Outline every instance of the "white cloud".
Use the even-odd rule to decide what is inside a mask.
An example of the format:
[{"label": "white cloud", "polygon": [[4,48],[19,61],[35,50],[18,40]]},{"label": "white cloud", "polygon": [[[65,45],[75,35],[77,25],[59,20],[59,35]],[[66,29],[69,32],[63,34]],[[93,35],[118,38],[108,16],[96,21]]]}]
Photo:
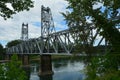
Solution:
[{"label": "white cloud", "polygon": [[65,9],[68,4],[65,0],[33,0],[35,1],[34,8],[31,8],[30,11],[24,11],[19,13],[15,15],[13,15],[13,19],[9,19],[5,21],[1,16],[0,19],[0,40],[8,41],[18,39],[20,39],[21,35],[21,27],[23,22],[26,23],[28,23],[29,27],[29,38],[39,37],[40,35],[41,30],[40,27],[39,27],[35,25],[32,24],[36,22],[41,22],[41,5],[44,5],[46,7],[50,7],[52,12],[53,20],[54,18],[54,23],[56,23],[55,28],[56,26],[60,28],[61,26],[62,30],[64,28],[61,23],[62,22],[64,18],[63,17],[60,13],[60,12],[64,12],[66,11]]}]

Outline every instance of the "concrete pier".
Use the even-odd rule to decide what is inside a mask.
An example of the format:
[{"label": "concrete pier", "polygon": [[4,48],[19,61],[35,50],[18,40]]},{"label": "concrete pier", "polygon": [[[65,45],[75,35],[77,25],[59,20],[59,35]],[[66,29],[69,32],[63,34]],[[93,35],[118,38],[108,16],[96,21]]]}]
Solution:
[{"label": "concrete pier", "polygon": [[25,54],[23,55],[22,56],[22,65],[24,66],[28,66],[29,64],[29,55]]},{"label": "concrete pier", "polygon": [[40,56],[41,58],[40,57],[41,61],[40,59],[41,63],[39,70],[39,75],[41,76],[45,75],[49,75],[53,74],[52,68],[52,64],[51,55],[44,55],[46,54]]},{"label": "concrete pier", "polygon": [[6,55],[5,58],[5,60],[10,60],[11,56],[12,55]]}]

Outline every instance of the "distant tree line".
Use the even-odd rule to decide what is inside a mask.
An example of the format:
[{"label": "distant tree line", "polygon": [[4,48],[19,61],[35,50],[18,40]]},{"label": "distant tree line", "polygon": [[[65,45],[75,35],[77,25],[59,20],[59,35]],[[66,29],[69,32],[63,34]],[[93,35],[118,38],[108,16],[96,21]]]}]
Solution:
[{"label": "distant tree line", "polygon": [[2,45],[1,43],[0,46],[0,59],[4,59],[5,53],[5,49]]}]

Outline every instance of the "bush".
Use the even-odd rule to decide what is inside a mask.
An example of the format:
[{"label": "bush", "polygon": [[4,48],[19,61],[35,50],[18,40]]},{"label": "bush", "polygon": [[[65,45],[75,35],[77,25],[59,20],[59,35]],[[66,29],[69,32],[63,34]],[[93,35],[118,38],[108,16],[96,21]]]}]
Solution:
[{"label": "bush", "polygon": [[21,66],[21,62],[18,61],[17,55],[13,55],[10,62],[2,64],[0,64],[0,80],[27,80],[27,77],[25,71],[23,71],[23,69],[19,66]]},{"label": "bush", "polygon": [[119,61],[120,58],[119,57],[115,55],[109,54],[110,55],[105,55],[107,56],[93,58],[91,62],[87,65],[86,70],[86,76],[87,74],[86,80],[120,80],[120,71],[118,67],[120,66]]}]

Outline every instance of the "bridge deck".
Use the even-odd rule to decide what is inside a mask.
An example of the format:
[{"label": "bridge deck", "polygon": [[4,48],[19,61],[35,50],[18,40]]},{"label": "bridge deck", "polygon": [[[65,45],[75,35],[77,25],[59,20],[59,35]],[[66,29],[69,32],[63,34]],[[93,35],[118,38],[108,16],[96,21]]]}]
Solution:
[{"label": "bridge deck", "polygon": [[[63,56],[73,56],[74,54],[72,53],[20,53],[17,55],[57,55],[60,56],[58,55]],[[87,54],[79,53],[77,54],[75,54],[77,56],[87,56]],[[10,55],[12,54],[7,54]],[[94,55],[95,55],[95,54],[94,53]],[[96,55],[97,55],[97,54],[96,53]]]},{"label": "bridge deck", "polygon": [[[18,54],[23,55],[21,54],[26,55],[24,54],[31,55],[35,55],[33,54],[38,55],[74,55],[71,53],[18,53],[16,54],[20,55]],[[10,55],[12,54],[7,54]]]}]

